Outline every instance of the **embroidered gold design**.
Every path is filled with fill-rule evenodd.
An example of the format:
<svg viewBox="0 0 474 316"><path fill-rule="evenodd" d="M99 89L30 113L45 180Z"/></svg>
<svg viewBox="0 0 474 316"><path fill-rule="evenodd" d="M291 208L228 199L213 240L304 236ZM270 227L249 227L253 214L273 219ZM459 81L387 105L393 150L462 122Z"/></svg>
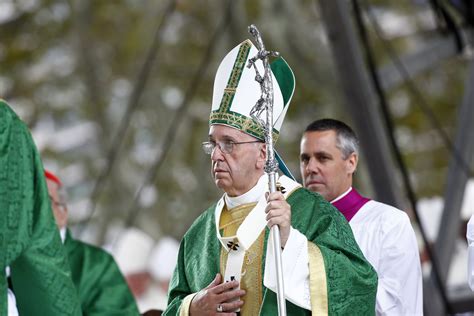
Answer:
<svg viewBox="0 0 474 316"><path fill-rule="evenodd" d="M264 248L264 238L265 232L263 231L247 252L244 261L243 269L245 274L241 276L241 287L247 290L247 294L241 298L245 303L241 310L241 315L259 315L259 312L262 301L262 285L263 281L262 266L262 259Z"/></svg>
<svg viewBox="0 0 474 316"><path fill-rule="evenodd" d="M210 124L223 124L231 126L236 128L259 139L264 139L264 128L258 123L251 118L240 114L235 112L221 112L220 110L211 112L209 120ZM275 143L278 139L279 133L276 129L273 129L273 139ZM224 96L225 98L227 94L230 98L230 93L225 93Z"/></svg>
<svg viewBox="0 0 474 316"><path fill-rule="evenodd" d="M256 206L257 202L245 204L235 207L230 210L227 209L227 206L224 207L219 220L219 230L226 229L228 226L235 225L239 226L248 213L248 209L252 209ZM229 237L235 236L231 234L220 235L222 236Z"/></svg>
<svg viewBox="0 0 474 316"><path fill-rule="evenodd" d="M251 118L235 112L230 111L231 106L241 77L246 65L247 59L251 49L252 45L250 41L244 41L240 47L221 100L219 107L216 111L211 112L209 120L210 124L225 124L234 127L260 139L264 140L264 130L262 126ZM275 143L278 138L278 131L274 129L273 132L273 139Z"/></svg>
<svg viewBox="0 0 474 316"><path fill-rule="evenodd" d="M240 288L246 290L246 294L241 298L245 302L241 310L241 315L258 315L263 300L262 295L263 274L262 271L262 260L264 248L264 239L265 233L263 230L258 238L246 252L242 268ZM237 230L250 212L255 207L256 203L251 203L234 208L229 211L225 206L222 212L218 227L222 228L221 236L226 237L235 236ZM222 275L225 275L228 253L222 246L221 251L220 266Z"/></svg>
<svg viewBox="0 0 474 316"><path fill-rule="evenodd" d="M246 259L246 263L249 265L253 263L256 258L258 258L258 253L254 252L249 252L251 251L247 252Z"/></svg>
<svg viewBox="0 0 474 316"><path fill-rule="evenodd" d="M233 96L238 85L243 71L245 66L246 61L251 48L251 44L249 41L245 41L240 47L230 75L229 79L227 83L227 87L225 88L223 97L219 106L219 112L227 112L232 104Z"/></svg>

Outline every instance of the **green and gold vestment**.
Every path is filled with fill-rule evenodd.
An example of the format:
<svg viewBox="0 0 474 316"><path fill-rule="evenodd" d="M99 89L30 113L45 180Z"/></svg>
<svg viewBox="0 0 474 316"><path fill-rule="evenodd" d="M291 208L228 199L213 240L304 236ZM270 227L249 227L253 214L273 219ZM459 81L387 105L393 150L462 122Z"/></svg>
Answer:
<svg viewBox="0 0 474 316"><path fill-rule="evenodd" d="M351 229L344 217L333 207L320 196L300 187L287 198L292 210L292 227L306 236L308 244L312 312L287 301L287 315L374 315L377 284L377 276L373 268L365 259L355 241ZM182 240L176 269L170 285L168 307L164 315L178 315L184 312L181 308L184 299L206 287L214 278L217 273L225 274L221 269L221 244L216 236L215 225L215 204L208 209L195 221ZM262 284L260 315L278 315L276 294ZM266 249L269 231L266 227L262 252L261 276L264 274Z"/></svg>

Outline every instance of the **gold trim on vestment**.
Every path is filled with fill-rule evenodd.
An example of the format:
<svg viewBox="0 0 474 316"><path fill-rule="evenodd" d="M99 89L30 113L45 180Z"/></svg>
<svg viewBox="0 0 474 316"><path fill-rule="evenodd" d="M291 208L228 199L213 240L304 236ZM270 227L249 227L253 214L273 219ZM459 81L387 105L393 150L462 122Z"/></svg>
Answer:
<svg viewBox="0 0 474 316"><path fill-rule="evenodd" d="M262 289L263 277L261 268L264 246L264 241L265 231L263 230L259 236L247 251L246 251L242 268L241 281L241 289L245 289L246 293L241 299L245 302L241 309L241 315L258 315L263 299L262 295L263 291ZM234 208L229 211L225 205L219 219L219 227L222 231L221 237L231 237L236 235L238 229L242 223L257 203L249 203ZM222 275L225 275L228 252L221 246L220 266Z"/></svg>
<svg viewBox="0 0 474 316"><path fill-rule="evenodd" d="M291 191L286 194L285 200L286 200L297 190L301 188L301 185L299 185L294 187L293 187ZM280 186L281 188L281 183L277 181L277 186ZM280 192L283 194L285 194L285 192ZM287 189L286 187L285 189Z"/></svg>
<svg viewBox="0 0 474 316"><path fill-rule="evenodd" d="M325 269L324 260L321 251L317 245L311 242L308 242L308 251L310 279L310 289L311 299L312 315L328 315L328 308L327 285L326 273Z"/></svg>
<svg viewBox="0 0 474 316"><path fill-rule="evenodd" d="M235 236L238 228L243 221L249 213L249 208L251 212L257 204L256 202L252 203L244 204L233 208L229 211L225 205L221 213L219 221L219 229L224 229L228 226L236 223L240 223L239 224L233 235L224 236L227 237Z"/></svg>
<svg viewBox="0 0 474 316"><path fill-rule="evenodd" d="M188 295L183 299L179 311L179 316L189 316L190 312L190 306L193 299L196 295L198 293L193 293Z"/></svg>

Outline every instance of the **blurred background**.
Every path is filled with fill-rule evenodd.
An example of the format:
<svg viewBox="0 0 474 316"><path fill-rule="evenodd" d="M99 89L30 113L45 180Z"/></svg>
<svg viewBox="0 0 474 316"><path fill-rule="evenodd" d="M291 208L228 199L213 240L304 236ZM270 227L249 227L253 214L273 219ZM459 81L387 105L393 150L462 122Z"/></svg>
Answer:
<svg viewBox="0 0 474 316"><path fill-rule="evenodd" d="M474 310L474 296L467 287L466 222L474 211L473 141L474 74L472 44L474 6L471 0L360 0L346 1L264 0L254 1L190 0L146 1L132 0L110 1L74 0L0 0L0 94L29 126L47 168L60 176L69 194L70 227L76 237L114 251L125 230L138 229L157 241L166 236L179 240L197 216L221 195L212 182L209 158L201 151L201 141L206 141L214 75L220 61L228 51L250 36L246 27L253 23L259 28L268 49L279 51L292 67L296 78L296 90L276 148L299 181L299 140L305 126L315 119L329 117L349 122L360 136L363 149L355 185L361 193L395 205L408 213L417 232L426 280L425 299L431 291L441 298L429 315ZM438 276L432 275L432 256L437 258Z"/></svg>

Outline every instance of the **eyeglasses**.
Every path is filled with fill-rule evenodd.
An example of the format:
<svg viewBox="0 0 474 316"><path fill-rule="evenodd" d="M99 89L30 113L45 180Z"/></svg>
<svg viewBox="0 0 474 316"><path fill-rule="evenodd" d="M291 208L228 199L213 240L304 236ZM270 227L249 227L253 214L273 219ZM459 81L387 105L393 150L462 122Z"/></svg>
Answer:
<svg viewBox="0 0 474 316"><path fill-rule="evenodd" d="M218 141L220 142L211 141L203 142L202 145L203 150L206 154L211 155L216 147L220 147L218 148L225 154L231 154L234 148L234 145L246 144L255 143L263 143L263 141L258 140L256 141L239 142L227 141Z"/></svg>

